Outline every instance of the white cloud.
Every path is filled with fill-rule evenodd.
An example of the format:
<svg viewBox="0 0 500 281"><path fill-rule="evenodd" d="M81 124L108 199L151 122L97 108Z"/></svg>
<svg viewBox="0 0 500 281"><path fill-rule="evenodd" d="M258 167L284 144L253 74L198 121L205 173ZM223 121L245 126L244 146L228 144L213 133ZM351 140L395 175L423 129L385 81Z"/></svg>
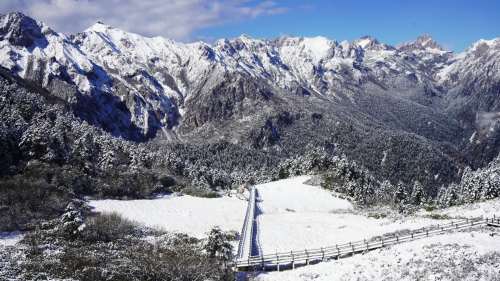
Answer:
<svg viewBox="0 0 500 281"><path fill-rule="evenodd" d="M261 1L249 0L0 0L0 12L21 11L34 18L45 22L59 32L72 33L82 31L100 19L110 25L129 31L149 36L154 36L158 35L179 40L191 40L196 30L217 25L226 24L236 21L255 18L260 16L273 15L286 12L286 8L279 5L273 1L259 0Z"/></svg>

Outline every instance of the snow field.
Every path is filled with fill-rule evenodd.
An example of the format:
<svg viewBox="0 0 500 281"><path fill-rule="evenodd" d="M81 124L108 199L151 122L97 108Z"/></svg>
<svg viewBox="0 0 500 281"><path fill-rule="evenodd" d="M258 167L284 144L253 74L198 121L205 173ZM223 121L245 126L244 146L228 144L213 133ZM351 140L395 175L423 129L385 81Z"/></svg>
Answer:
<svg viewBox="0 0 500 281"><path fill-rule="evenodd" d="M0 232L0 247L3 246L13 246L23 239L24 235L20 232Z"/></svg>
<svg viewBox="0 0 500 281"><path fill-rule="evenodd" d="M235 197L207 198L201 198L185 195L187 196L170 197L148 200L100 200L90 201L89 204L98 212L116 212L126 218L140 223L149 227L158 228L168 231L173 232L185 233L197 238L204 238L211 228L218 226L222 229L228 231L241 231L247 205L247 201L242 200Z"/></svg>
<svg viewBox="0 0 500 281"><path fill-rule="evenodd" d="M311 177L303 176L257 185L257 227L256 242L259 249L263 254L332 246L343 243L371 238L382 234L404 230L411 230L450 222L450 220L438 220L429 218L429 214L442 214L452 218L463 217L492 216L500 213L500 199L430 212L421 212L414 216L402 218L371 218L354 210L354 206L347 200L336 197L330 192L319 187L303 184ZM163 229L167 231L185 233L198 238L203 238L212 227L219 226L224 230L232 230L240 232L248 203L235 197L225 197L212 199L187 196L172 196L150 200L132 200L128 201L112 200L99 200L90 202L97 212L116 212L129 219L149 226Z"/></svg>
<svg viewBox="0 0 500 281"><path fill-rule="evenodd" d="M330 192L319 187L303 184L311 177L305 176L293 178L269 183L256 186L259 195L258 206L260 213L257 217L259 244L263 253L267 254L332 246L352 241L358 241L391 232L408 229L416 229L436 224L441 224L449 222L449 220L434 220L423 217L413 217L398 221L387 218L377 219L354 213L353 205L347 200L336 197Z"/></svg>
<svg viewBox="0 0 500 281"><path fill-rule="evenodd" d="M500 280L500 270L498 270L498 262L500 262L500 246L498 233L492 236L489 231L468 233L461 232L427 238L372 251L363 255L356 255L352 257L299 268L295 270L264 273L259 274L256 280L261 281L300 281L373 280L485 280Z"/></svg>
<svg viewBox="0 0 500 281"><path fill-rule="evenodd" d="M494 216L500 217L500 198L496 198L498 199L494 199L482 202L451 207L446 209L441 210L437 210L429 212L422 212L418 214L425 216L425 215L436 214L446 216L453 218L458 217L468 218L481 217L486 217L490 218Z"/></svg>

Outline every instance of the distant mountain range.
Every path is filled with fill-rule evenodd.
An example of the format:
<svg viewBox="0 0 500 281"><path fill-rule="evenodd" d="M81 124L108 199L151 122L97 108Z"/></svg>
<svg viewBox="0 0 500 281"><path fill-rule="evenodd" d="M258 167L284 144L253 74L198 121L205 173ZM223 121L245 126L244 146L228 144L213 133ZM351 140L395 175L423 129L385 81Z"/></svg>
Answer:
<svg viewBox="0 0 500 281"><path fill-rule="evenodd" d="M242 36L232 39L219 40L212 44L200 42L186 44L159 37L149 38L117 29L99 22L80 33L68 36L55 31L46 25L20 13L10 13L0 16L0 65L12 75L42 88L51 96L65 102L75 116L115 137L136 143L151 141L186 144L208 144L227 143L254 151L276 153L288 158L303 155L313 147L321 147L332 153L342 153L383 179L409 182L417 180L428 186L442 186L458 179L464 167L483 167L499 154L500 145L500 39L480 40L462 53L456 54L444 49L430 37L425 35L397 47L384 44L369 36L350 42L338 42L322 37L307 38L283 37L272 40L263 40Z"/></svg>

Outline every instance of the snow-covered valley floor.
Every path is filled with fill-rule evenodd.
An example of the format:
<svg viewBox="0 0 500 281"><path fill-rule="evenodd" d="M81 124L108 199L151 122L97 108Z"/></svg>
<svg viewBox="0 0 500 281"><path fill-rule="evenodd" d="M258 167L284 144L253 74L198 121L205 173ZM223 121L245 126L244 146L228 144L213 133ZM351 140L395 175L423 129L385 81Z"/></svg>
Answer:
<svg viewBox="0 0 500 281"><path fill-rule="evenodd" d="M131 220L145 225L149 227L159 228L167 231L174 232L185 233L198 238L203 238L210 229L217 226L226 231L236 231L240 233L246 210L247 202L234 196L230 197L212 198L202 198L185 195L186 196L171 196L162 198L147 200L95 200L88 203L93 207L95 212L115 212Z"/></svg>
<svg viewBox="0 0 500 281"><path fill-rule="evenodd" d="M303 176L257 185L257 233L256 237L260 252L264 254L271 254L275 252L316 248L369 238L387 233L447 223L456 218L473 217L491 217L495 214L500 215L500 199L428 212L423 210L411 216L403 216L389 213L387 217L368 216L374 211L359 210L347 200L338 197L320 187L303 184L311 177ZM260 281L300 280L500 280L500 230L492 227L478 227L471 230L455 232L396 245L338 261L332 261L283 272L262 273L255 277ZM90 205L100 212L117 212L130 219L152 227L159 227L168 231L182 232L201 238L214 226L219 226L223 229L240 231L247 207L246 202L233 196L213 199L181 196L147 200L133 200L129 201L109 200L91 201ZM476 267L471 271L470 266Z"/></svg>
<svg viewBox="0 0 500 281"><path fill-rule="evenodd" d="M321 188L303 184L310 177L298 177L257 186L259 197L258 236L261 249L264 254L284 251L323 247L345 242L360 240L387 233L408 229L413 229L446 223L455 218L474 217L490 217L500 213L500 199L429 212L423 210L412 216L404 217L395 214L386 218L375 218L367 216L367 212L357 210L346 200L338 198ZM282 272L261 273L255 278L260 281L339 280L500 280L500 230L492 227L483 227L468 231L462 231L405 243L340 260L300 268L295 270ZM432 215L439 217L448 219L431 219Z"/></svg>
<svg viewBox="0 0 500 281"><path fill-rule="evenodd" d="M258 227L258 236L261 250L265 254L295 250L300 250L323 247L366 239L386 233L416 229L450 222L452 217L464 217L493 216L495 211L499 212L499 204L493 202L485 202L470 206L458 207L432 212L432 214L445 215L451 219L430 219L430 213L423 211L413 216L404 217L398 216L389 216L385 218L368 217L366 212L355 210L353 205L347 200L336 197L330 192L319 187L303 184L311 177L303 176L259 185L257 187L259 197L258 204L259 213L257 217Z"/></svg>

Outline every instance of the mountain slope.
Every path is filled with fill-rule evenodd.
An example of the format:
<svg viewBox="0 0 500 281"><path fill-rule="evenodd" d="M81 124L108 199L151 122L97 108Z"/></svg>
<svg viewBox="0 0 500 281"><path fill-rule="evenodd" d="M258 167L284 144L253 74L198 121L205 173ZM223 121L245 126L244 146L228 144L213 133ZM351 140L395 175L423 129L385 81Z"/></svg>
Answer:
<svg viewBox="0 0 500 281"><path fill-rule="evenodd" d="M386 45L369 36L350 42L339 42L322 37L308 38L284 37L271 40L254 39L247 36L220 40L211 45L201 42L185 44L158 37L149 38L123 31L99 22L79 34L68 36L55 32L45 25L18 13L10 13L0 17L0 65L8 69L12 74L41 87L50 95L64 101L76 117L117 137L132 141L131 145L146 141L169 144L230 146L256 153L270 153L279 160L273 164L307 154L316 148L324 149L330 156L343 154L367 168L381 179L411 183L417 179L436 194L438 187L459 179L462 169L468 165L483 166L498 154L497 136L488 124L497 110L499 50L498 40L480 41L464 53L457 55L445 50L427 35L397 47Z"/></svg>

